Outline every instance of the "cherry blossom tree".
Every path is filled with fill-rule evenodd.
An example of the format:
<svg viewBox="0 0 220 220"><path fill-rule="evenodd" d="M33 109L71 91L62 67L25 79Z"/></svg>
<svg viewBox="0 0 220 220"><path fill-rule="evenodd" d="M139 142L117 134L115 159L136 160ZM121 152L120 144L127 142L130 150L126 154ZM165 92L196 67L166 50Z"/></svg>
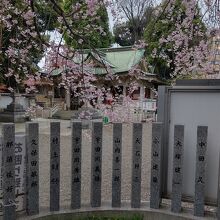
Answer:
<svg viewBox="0 0 220 220"><path fill-rule="evenodd" d="M156 14L157 18L146 27L146 32L145 37L148 44L148 60L152 65L152 69L160 72L160 74L168 78L170 77L174 78L187 77L203 77L213 73L209 60L211 52L211 41L213 33L218 34L217 30L219 30L219 14L217 13L219 10L219 5L217 1L201 1L189 0L185 1L173 0L167 0L157 7Z"/></svg>
<svg viewBox="0 0 220 220"><path fill-rule="evenodd" d="M204 47L207 39L206 32L206 28L202 20L199 8L195 1L191 1L191 7L189 2L187 2L189 8L186 7L186 2L182 1L176 0L166 8L166 2L161 5L160 10L164 10L164 14L159 13L160 17L156 22L153 19L146 29L145 37L148 44L147 52L148 56L147 55L148 60L155 69L161 76L169 78L171 76L179 75L178 73L186 71L188 75L196 68L197 71L199 71L198 67L202 65L206 57L206 53L199 53L201 60L200 65L199 63L195 64L195 61L198 61L198 52Z"/></svg>
<svg viewBox="0 0 220 220"><path fill-rule="evenodd" d="M47 8L50 13L44 16L48 22L44 22L41 5L35 0L1 0L0 5L0 73L1 81L5 82L10 90L18 91L19 87L23 85L23 81L26 80L27 84L26 92L31 92L35 90L35 82L40 76L37 64L44 51L47 62L46 69L49 73L57 68L63 68L62 79L60 85L72 90L76 96L80 97L84 101L91 101L95 107L104 110L103 101L107 99L113 99L113 102L117 102L117 97L112 97L109 87L116 88L120 79L112 73L110 66L102 61L100 53L85 34L91 30L96 32L103 36L107 33L98 25L96 27L89 25L76 27L74 22L82 16L90 21L97 21L98 17L98 12L104 5L116 17L122 18L123 7L127 8L123 0L92 0L78 1L66 12L61 1L53 0L41 1ZM204 74L211 71L208 65L208 58L210 54L209 45L210 34L219 34L220 14L220 5L218 0L183 0L181 3L182 7L176 17L176 22L172 30L168 35L160 37L159 42L162 48L169 44L172 51L176 54L173 60L175 67L171 74L174 77L190 74L200 73ZM84 45L88 45L93 54L102 62L102 66L106 69L106 74L102 78L98 78L92 73L93 64L84 62L83 56L83 52L73 47L65 44L64 37L65 35L77 42L80 48L84 48ZM155 25L166 14L164 21L171 19L175 9L176 0L166 0L162 2L163 7L159 6L155 7L156 19L154 19ZM46 29L51 30L56 29L61 35L58 43L48 41ZM205 26L206 32L202 32L203 25L194 24L194 18L199 15L202 21ZM140 14L139 18L144 17L142 6L146 1L139 1L134 1L142 7L136 11ZM169 66L170 62L170 58L166 56L162 57ZM98 81L108 81L108 87L103 86ZM135 47L141 47L146 46L146 42L141 42ZM188 47L196 38L197 42L194 47ZM122 11L120 13L116 5L121 4ZM152 56L161 56L160 52L156 51ZM155 5L159 2L155 0L150 2ZM49 22L50 18L53 22Z"/></svg>
<svg viewBox="0 0 220 220"><path fill-rule="evenodd" d="M1 0L0 19L0 35L1 63L8 63L8 65L1 65L1 78L10 78L9 76L13 76L16 81L19 82L19 76L23 74L25 77L31 75L32 77L35 70L35 64L38 62L37 51L43 51L52 46L44 38L45 34L41 27L40 22L43 22L39 12L43 9L33 0L19 0L15 1L9 0ZM91 20L97 19L97 12L103 5L112 8L116 5L120 4L123 11L126 15L130 6L135 7L134 13L138 13L134 17L144 18L144 8L146 4L154 4L159 1L136 1L136 3L131 1L126 6L126 1L116 1L106 0L100 1L94 0L80 1L72 6L66 13L60 1L50 0L48 1L43 1L57 19L56 29L62 34L62 38L60 42L62 42L64 34L68 33L68 36L76 39L79 44L87 43L88 39L84 35L80 28L74 28L74 20L82 16L87 17ZM219 26L219 1L213 0L203 0L197 1L193 0L187 1L186 0L181 2L185 9L185 18L178 18L182 21L177 23L171 35L165 39L161 39L161 41L166 40L171 42L172 40L178 43L182 37L187 38L192 38L192 36L183 36L184 33L183 28L190 30L188 26L192 25L194 19L192 19L198 12L196 4L199 4L201 16L203 21L206 25L207 29L211 34L213 29L218 30ZM171 14L174 8L175 0L164 1L164 7L156 7L158 19L166 13ZM97 45L90 45L91 48L95 49ZM112 13L117 13L117 10L112 9ZM97 25L97 30L102 34L103 30L99 30ZM89 25L83 30L88 31ZM69 54L73 54L74 48L71 48L72 52ZM48 19L51 19L48 14ZM155 24L158 20L156 18ZM200 30L198 30L198 35Z"/></svg>
<svg viewBox="0 0 220 220"><path fill-rule="evenodd" d="M112 40L112 36L109 29L109 20L107 10L105 4L101 4L100 7L97 12L97 16L87 16L86 11L84 10L79 13L74 15L74 19L73 17L71 18L75 20L73 24L72 22L72 29L78 30L80 31L80 35L82 35L87 38L89 45L84 42L84 44L79 45L77 41L71 37L70 38L68 33L67 32L64 36L65 43L75 48L81 48L82 46L86 49L90 48L90 44L94 46L96 46L96 48L107 48L111 46ZM64 11L68 14L68 13L72 11L72 8L79 4L79 1L75 0L65 0L63 4ZM80 3L84 8L88 7L85 3L85 1L80 1Z"/></svg>

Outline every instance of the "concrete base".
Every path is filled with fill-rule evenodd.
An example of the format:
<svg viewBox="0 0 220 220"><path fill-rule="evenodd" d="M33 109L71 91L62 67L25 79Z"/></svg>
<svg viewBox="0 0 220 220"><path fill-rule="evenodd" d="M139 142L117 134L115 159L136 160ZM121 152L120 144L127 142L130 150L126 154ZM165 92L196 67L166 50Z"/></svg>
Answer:
<svg viewBox="0 0 220 220"><path fill-rule="evenodd" d="M83 107L77 111L73 114L72 118L73 122L75 119L76 121L80 120L82 123L82 128L85 129L91 129L92 127L92 122L98 121L96 122L102 122L102 120L103 116L101 115L100 111L94 108L90 107ZM80 119L83 114L84 118Z"/></svg>
<svg viewBox="0 0 220 220"><path fill-rule="evenodd" d="M20 123L25 122L29 120L29 117L24 113L26 113L23 107L20 103L16 101L16 95L12 96L12 101L7 107L3 112L0 112L0 122L7 122Z"/></svg>
<svg viewBox="0 0 220 220"><path fill-rule="evenodd" d="M193 210L189 209L183 209L181 213L172 213L169 206L164 206L159 209L149 209L149 202L142 202L142 206L138 209L130 208L130 204L126 203L126 208L122 202L122 208L107 208L103 202L103 206L99 208L89 208L86 204L86 206L82 205L82 208L78 210L71 210L64 208L63 211L51 213L49 212L42 213L36 216L26 217L20 213L16 219L21 220L79 220L90 216L90 217L94 216L101 217L124 217L130 219L135 215L136 216L142 217L143 220L212 220L216 219L215 213L206 213L205 217L199 217L193 216Z"/></svg>
<svg viewBox="0 0 220 220"><path fill-rule="evenodd" d="M68 111L61 110L59 111L52 116L52 118L56 119L69 120L71 119L74 113L76 113L76 110L72 111L74 110Z"/></svg>
<svg viewBox="0 0 220 220"><path fill-rule="evenodd" d="M7 111L12 112L16 111L17 112L23 112L24 110L23 106L18 103L13 102L11 103L7 106L6 112Z"/></svg>
<svg viewBox="0 0 220 220"><path fill-rule="evenodd" d="M80 120L74 119L70 121L72 122L71 123L75 121L80 122L78 121L82 122L82 129L92 129L92 123L95 122L102 122L102 119L98 119L90 120L84 119ZM71 128L71 125L70 126Z"/></svg>
<svg viewBox="0 0 220 220"><path fill-rule="evenodd" d="M82 107L82 108L75 112L75 114L73 114L72 119L78 119L82 117L82 114L86 120L86 118L93 119L102 119L102 116L99 110L91 107Z"/></svg>
<svg viewBox="0 0 220 220"><path fill-rule="evenodd" d="M4 112L0 112L0 122L6 122L21 123L25 122L29 120L29 117L25 115L25 112L24 111L20 112L10 112L6 111Z"/></svg>

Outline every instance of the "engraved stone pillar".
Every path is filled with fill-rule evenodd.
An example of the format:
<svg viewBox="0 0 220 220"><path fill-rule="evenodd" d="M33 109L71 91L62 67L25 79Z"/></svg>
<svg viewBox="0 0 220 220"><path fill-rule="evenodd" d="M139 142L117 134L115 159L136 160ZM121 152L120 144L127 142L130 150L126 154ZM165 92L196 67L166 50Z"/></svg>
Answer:
<svg viewBox="0 0 220 220"><path fill-rule="evenodd" d="M100 207L101 205L101 190L102 170L102 138L103 126L102 122L95 122L93 123L92 138L92 148L91 167L91 207Z"/></svg>
<svg viewBox="0 0 220 220"><path fill-rule="evenodd" d="M31 122L26 124L26 142L27 162L26 174L27 178L27 203L26 201L27 209L27 213L30 215L34 215L39 213L39 127L38 123L33 123Z"/></svg>
<svg viewBox="0 0 220 220"><path fill-rule="evenodd" d="M79 209L81 206L81 159L82 139L82 123L80 122L73 122L72 125L72 189L71 204L71 208L74 209Z"/></svg>
<svg viewBox="0 0 220 220"><path fill-rule="evenodd" d="M121 207L121 169L122 151L122 124L120 123L115 123L113 126L113 160L112 179L112 207Z"/></svg>
<svg viewBox="0 0 220 220"><path fill-rule="evenodd" d="M2 134L3 136L3 147L2 158L1 158L3 162L3 198L3 220L15 220L16 217L15 212L15 129L14 124L9 123L11 124L3 124Z"/></svg>
<svg viewBox="0 0 220 220"><path fill-rule="evenodd" d="M197 131L197 144L196 161L195 190L194 212L194 215L197 216L204 216L204 209L205 191L205 185L206 181L205 177L206 165L206 159L207 143L208 127L206 126L198 126Z"/></svg>
<svg viewBox="0 0 220 220"><path fill-rule="evenodd" d="M161 200L161 194L160 196L161 190L161 149L162 131L162 127L163 127L162 123L153 123L152 126L152 144L151 163L151 176L150 195L150 207L155 209L159 209L160 204Z"/></svg>
<svg viewBox="0 0 220 220"><path fill-rule="evenodd" d="M51 122L50 127L50 133L51 131L50 138L50 144L51 148L50 153L50 211L59 211L60 205L60 122Z"/></svg>
<svg viewBox="0 0 220 220"><path fill-rule="evenodd" d="M175 125L174 130L174 141L173 160L173 169L172 188L172 194L171 211L177 213L181 211L182 188L183 168L183 162L184 142L184 126L182 125Z"/></svg>
<svg viewBox="0 0 220 220"><path fill-rule="evenodd" d="M142 124L140 123L134 123L133 126L133 142L132 161L132 181L131 200L131 207L134 208L140 208L141 204L141 176L142 156Z"/></svg>

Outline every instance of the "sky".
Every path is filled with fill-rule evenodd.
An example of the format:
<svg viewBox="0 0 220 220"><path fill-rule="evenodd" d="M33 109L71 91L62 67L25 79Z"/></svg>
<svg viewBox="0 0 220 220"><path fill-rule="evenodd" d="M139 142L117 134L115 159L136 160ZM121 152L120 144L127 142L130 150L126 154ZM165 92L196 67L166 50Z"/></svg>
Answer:
<svg viewBox="0 0 220 220"><path fill-rule="evenodd" d="M59 34L57 31L53 31L55 32L51 32L50 35L50 40L52 41L56 41L54 42L59 43L61 38L60 32ZM113 32L114 22L115 24L114 19L110 10L108 10L109 22L109 27L111 32ZM39 67L42 68L43 68L43 67L45 64L45 58L44 56L38 64Z"/></svg>
<svg viewBox="0 0 220 220"><path fill-rule="evenodd" d="M109 27L111 32L113 32L114 20L111 12L108 8L109 23Z"/></svg>

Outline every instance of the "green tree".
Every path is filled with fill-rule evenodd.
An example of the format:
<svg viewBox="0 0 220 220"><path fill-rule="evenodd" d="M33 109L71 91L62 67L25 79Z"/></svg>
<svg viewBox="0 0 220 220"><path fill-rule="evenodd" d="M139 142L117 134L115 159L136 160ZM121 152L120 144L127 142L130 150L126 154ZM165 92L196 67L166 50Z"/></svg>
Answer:
<svg viewBox="0 0 220 220"><path fill-rule="evenodd" d="M91 16L86 14L87 7L83 0L82 1L70 0L64 0L63 6L64 10L67 15L72 9L72 7L76 6L76 3L81 3L82 10L80 10L85 12L80 14L79 14L77 19L70 16L69 20L72 19L72 26L71 26L74 32L79 35L83 36L86 41L81 45L80 46L77 39L72 38L74 37L70 37L68 33L64 33L64 39L66 43L68 46L72 46L74 48L89 48L93 47L98 48L106 48L110 46L113 38L111 33L109 29L109 20L107 10L105 6L103 5L100 6L96 13L96 16ZM101 28L102 30L99 29Z"/></svg>
<svg viewBox="0 0 220 220"><path fill-rule="evenodd" d="M34 1L33 5L36 12L37 20L37 25L40 32L43 33L46 31L54 31L60 25L57 18L57 14L55 10L54 11L53 6L50 1L40 0L36 1ZM61 8L64 0L56 0L56 2Z"/></svg>
<svg viewBox="0 0 220 220"><path fill-rule="evenodd" d="M115 24L114 27L113 31L114 35L114 41L121 46L130 46L134 44L135 42L135 41L132 35L131 35L128 22L123 22L125 23Z"/></svg>
<svg viewBox="0 0 220 220"><path fill-rule="evenodd" d="M151 6L146 6L140 9L145 10L146 11L142 15L130 16L127 17L127 21L118 24L116 23L114 27L113 31L115 38L115 42L122 46L129 46L134 45L135 42L139 40L143 40L144 36L144 29L149 23L153 18L153 12L154 8ZM136 9L131 8L131 10L135 10ZM132 15L132 11L130 12Z"/></svg>
<svg viewBox="0 0 220 220"><path fill-rule="evenodd" d="M22 0L9 1L11 6L5 7L4 12L8 19L7 22L12 26L7 27L6 23L0 19L0 82L5 83L8 87L17 88L15 89L20 90L19 84L22 85L22 81L25 77L25 75L32 74L36 72L39 69L37 65L41 59L44 55L45 47L49 40L49 36L47 31L52 31L58 26L56 13L53 9L51 4L43 0L32 1L28 7ZM19 76L21 84L15 79ZM6 78L5 73L11 73ZM61 3L62 0L57 1ZM37 16L32 16L34 14Z"/></svg>
<svg viewBox="0 0 220 220"><path fill-rule="evenodd" d="M186 7L181 0L176 0L174 4L169 7L169 9L165 8L168 7L169 1L164 1L158 8L160 12L157 18L152 20L146 28L144 37L147 44L147 48L146 53L147 60L151 67L153 72L158 74L161 78L168 79L170 78L176 67L176 60L177 54L181 53L183 49L184 50L190 50L199 45L200 41L207 38L205 37L206 28L201 17L200 10L197 4L196 11L190 24L186 24L187 15L186 11ZM174 40L166 40L178 35L181 37L185 36L179 46L174 45ZM190 35L190 37L186 38L187 35ZM177 24L179 28L177 31ZM197 33L203 33L203 35ZM194 59L192 56L190 59ZM180 31L182 35L180 35Z"/></svg>

